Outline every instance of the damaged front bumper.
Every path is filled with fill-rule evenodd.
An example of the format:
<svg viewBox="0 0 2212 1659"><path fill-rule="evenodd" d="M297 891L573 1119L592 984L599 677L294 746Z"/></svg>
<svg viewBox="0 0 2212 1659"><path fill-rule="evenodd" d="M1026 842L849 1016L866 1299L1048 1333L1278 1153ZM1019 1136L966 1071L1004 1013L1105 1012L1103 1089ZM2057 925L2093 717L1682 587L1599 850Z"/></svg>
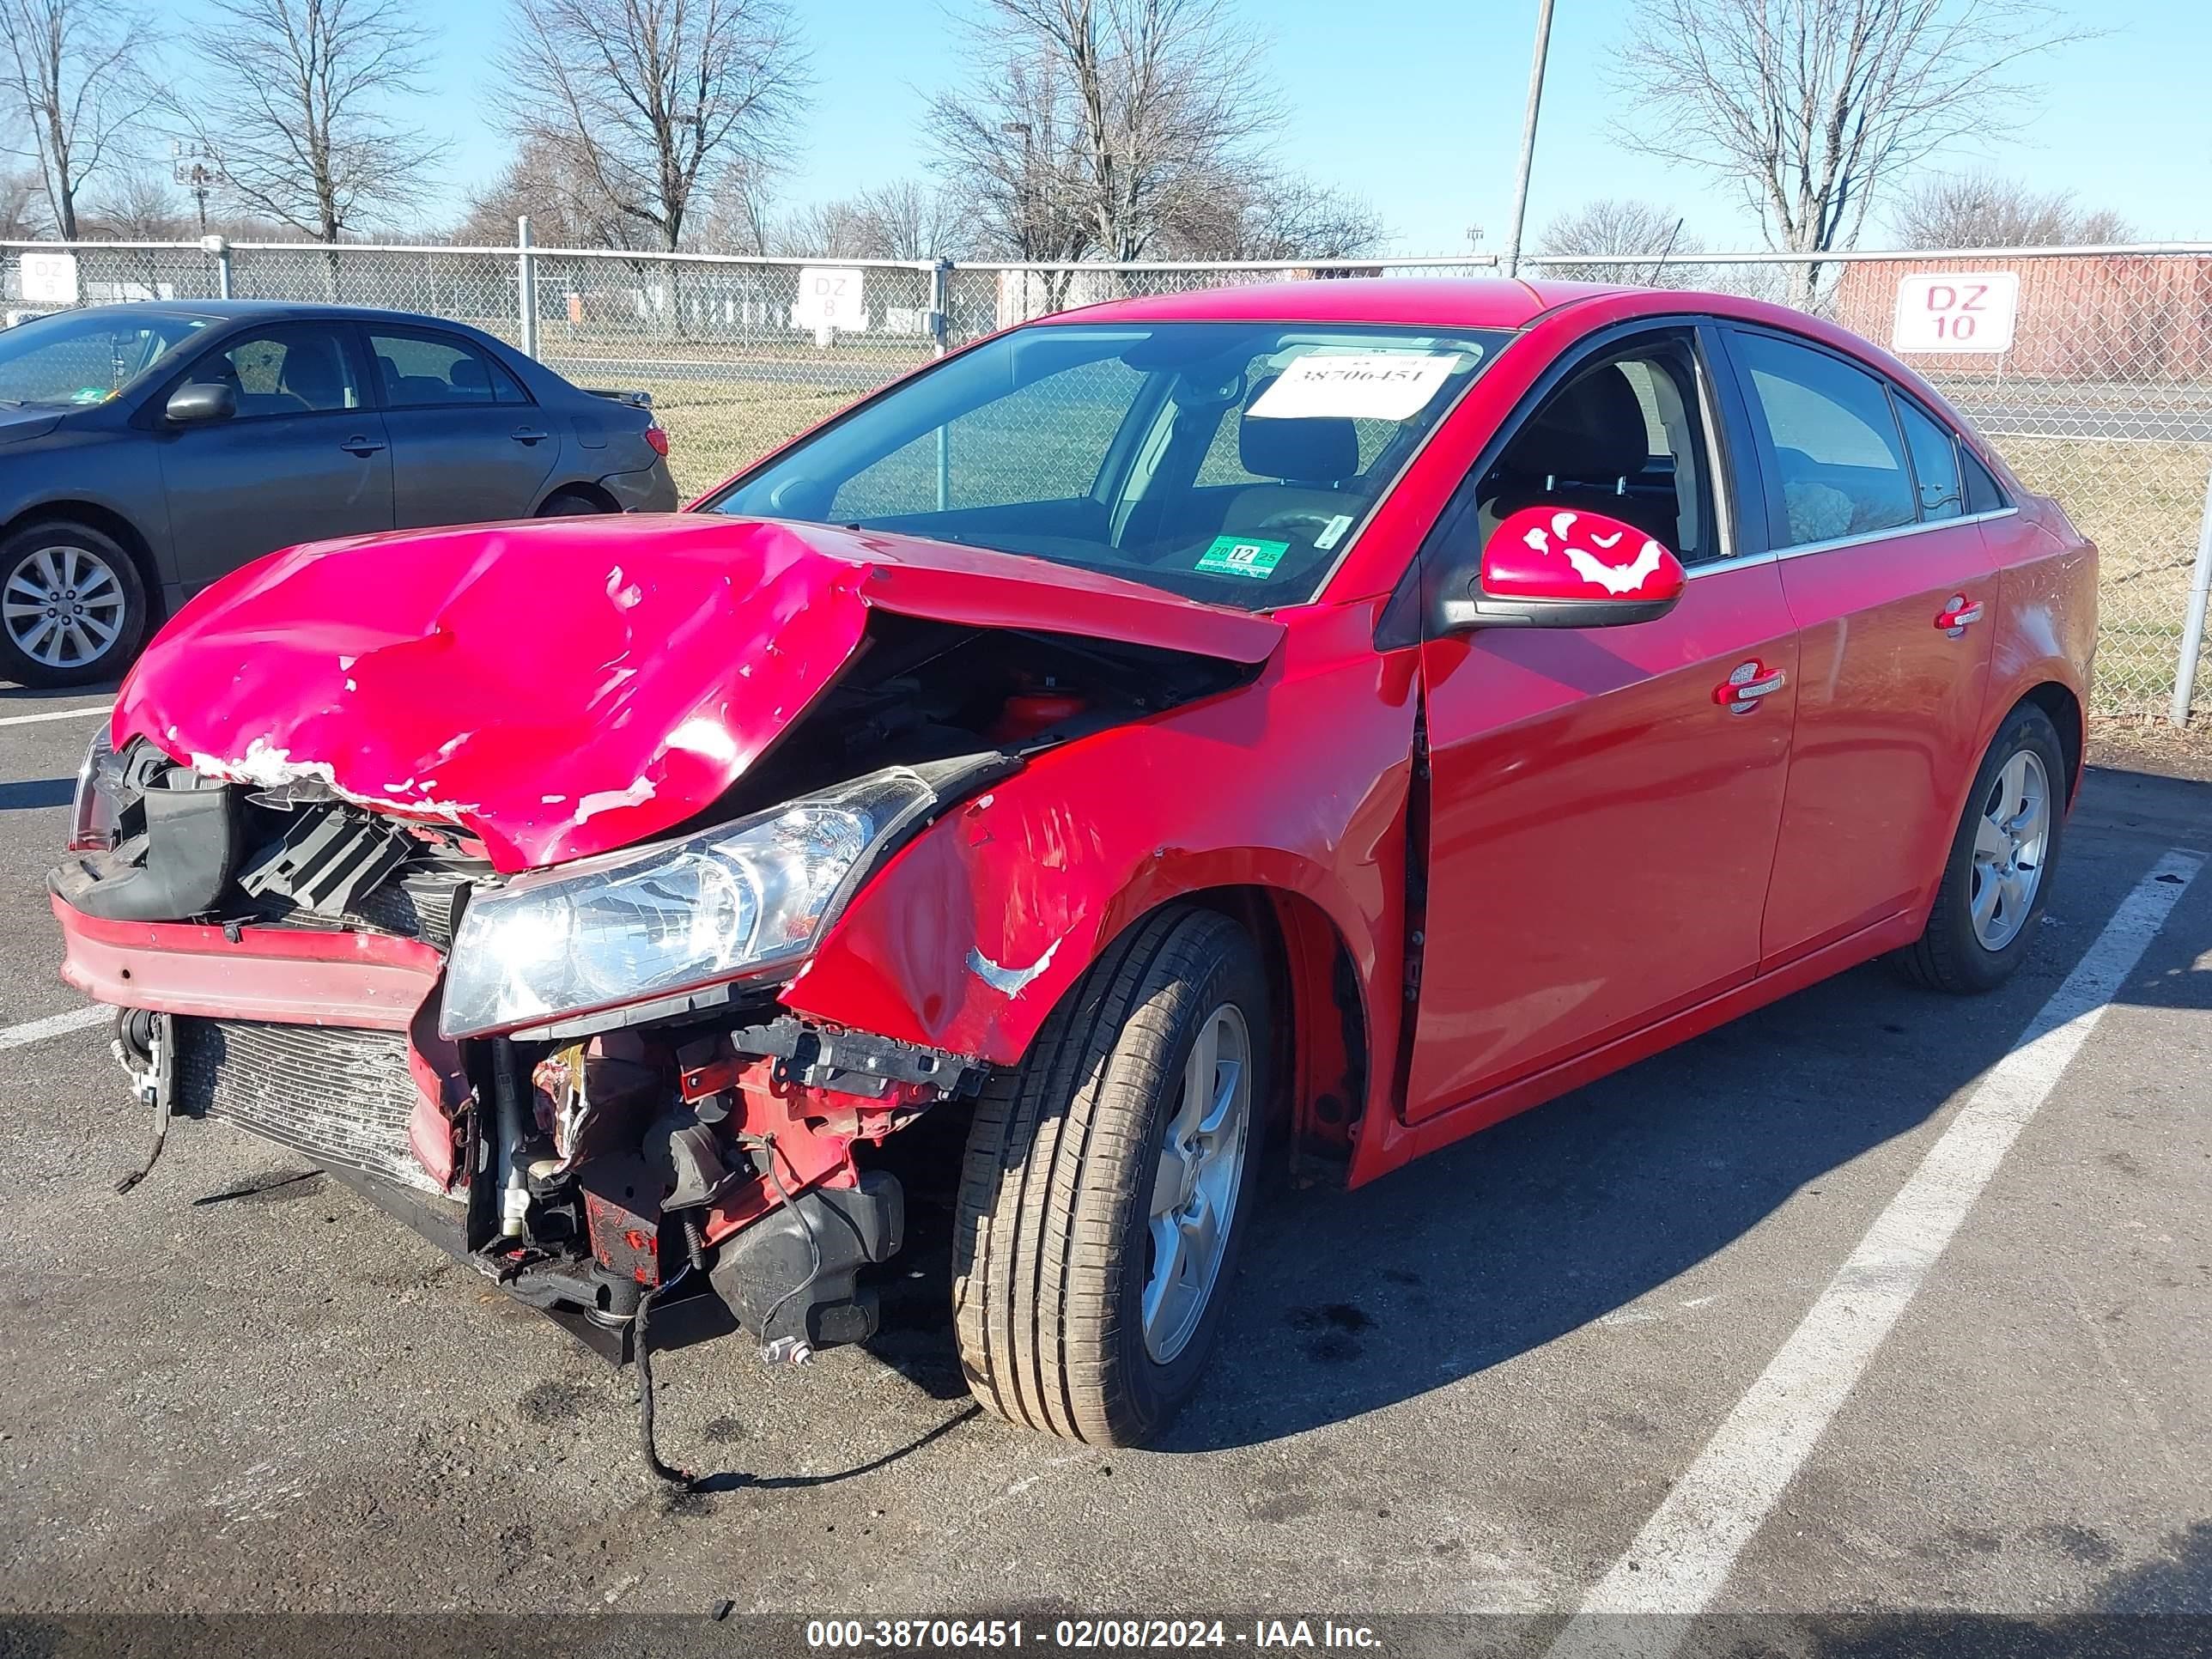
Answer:
<svg viewBox="0 0 2212 1659"><path fill-rule="evenodd" d="M618 1361L633 1357L641 1302L653 1297L653 1346L663 1348L743 1330L769 1359L801 1359L821 1346L866 1340L876 1328L874 1296L860 1275L901 1248L905 1205L896 1176L868 1161L875 1147L934 1103L975 1091L984 1068L961 1057L798 1019L775 1004L773 986L585 1036L565 1031L453 1040L438 1034L438 1012L455 904L411 906L420 937L350 917L264 914L231 884L206 920L124 920L100 914L103 887L143 868L120 850L72 854L49 879L68 983L119 1012L118 1049L164 1130L170 1116L223 1119L303 1154Z"/></svg>

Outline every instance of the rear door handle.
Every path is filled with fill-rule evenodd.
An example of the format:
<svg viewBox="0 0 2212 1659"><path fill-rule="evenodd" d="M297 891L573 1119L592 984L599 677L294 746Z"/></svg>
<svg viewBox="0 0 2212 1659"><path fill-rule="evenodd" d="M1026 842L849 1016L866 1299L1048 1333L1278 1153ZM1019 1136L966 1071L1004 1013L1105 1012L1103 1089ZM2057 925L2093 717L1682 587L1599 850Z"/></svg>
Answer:
<svg viewBox="0 0 2212 1659"><path fill-rule="evenodd" d="M387 447L385 442L362 436L355 436L343 441L339 447L343 450L356 456L365 458L384 450Z"/></svg>
<svg viewBox="0 0 2212 1659"><path fill-rule="evenodd" d="M526 446L532 446L547 439L550 435L548 432L525 428L519 429L512 434L513 441Z"/></svg>
<svg viewBox="0 0 2212 1659"><path fill-rule="evenodd" d="M1714 689L1713 702L1717 705L1728 708L1732 714L1747 714L1754 711L1762 699L1784 688L1787 674L1780 668L1769 668L1757 659L1739 665L1723 684Z"/></svg>
<svg viewBox="0 0 2212 1659"><path fill-rule="evenodd" d="M1934 626L1954 637L1960 636L1967 626L1982 619L1984 613L1982 602L1970 599L1963 594L1954 594L1934 620Z"/></svg>

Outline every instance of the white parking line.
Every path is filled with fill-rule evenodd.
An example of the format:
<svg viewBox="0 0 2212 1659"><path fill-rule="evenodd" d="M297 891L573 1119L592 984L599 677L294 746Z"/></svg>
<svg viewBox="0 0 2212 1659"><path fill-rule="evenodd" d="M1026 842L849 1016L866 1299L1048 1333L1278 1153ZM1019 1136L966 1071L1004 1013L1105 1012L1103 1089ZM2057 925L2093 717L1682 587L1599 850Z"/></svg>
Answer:
<svg viewBox="0 0 2212 1659"><path fill-rule="evenodd" d="M0 727L55 721L106 714L112 709L112 703L92 707L47 711L29 714L0 717Z"/></svg>
<svg viewBox="0 0 2212 1659"><path fill-rule="evenodd" d="M27 1045L112 1019L115 1010L98 1004L15 1025L0 1028L0 1051Z"/></svg>
<svg viewBox="0 0 2212 1659"><path fill-rule="evenodd" d="M1991 1069L1766 1368L1550 1648L1547 1659L1597 1659L1598 1655L1667 1659L1688 1636L1692 1617L1710 1605L1745 1547L1803 1463L2017 1138L2057 1082L2202 866L2203 855L2177 850L2167 853L2129 896L2011 1050Z"/></svg>

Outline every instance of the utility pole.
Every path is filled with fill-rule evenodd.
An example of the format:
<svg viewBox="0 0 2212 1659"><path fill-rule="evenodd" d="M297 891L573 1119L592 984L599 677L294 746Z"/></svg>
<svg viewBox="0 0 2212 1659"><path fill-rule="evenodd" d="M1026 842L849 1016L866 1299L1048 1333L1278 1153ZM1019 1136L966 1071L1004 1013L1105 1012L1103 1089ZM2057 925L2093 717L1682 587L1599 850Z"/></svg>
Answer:
<svg viewBox="0 0 2212 1659"><path fill-rule="evenodd" d="M1508 277L1517 274L1528 188L1548 48L1553 0L1540 0L1536 31L1504 269Z"/></svg>

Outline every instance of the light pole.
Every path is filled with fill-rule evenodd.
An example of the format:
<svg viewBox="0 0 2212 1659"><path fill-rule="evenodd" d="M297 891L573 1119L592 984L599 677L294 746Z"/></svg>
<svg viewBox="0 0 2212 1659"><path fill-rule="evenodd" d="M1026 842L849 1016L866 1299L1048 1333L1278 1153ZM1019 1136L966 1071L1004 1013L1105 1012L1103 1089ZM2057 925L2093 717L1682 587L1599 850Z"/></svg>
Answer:
<svg viewBox="0 0 2212 1659"><path fill-rule="evenodd" d="M1553 0L1539 0L1538 19L1504 262L1504 273L1510 276L1517 274L1527 199L1547 60Z"/></svg>
<svg viewBox="0 0 2212 1659"><path fill-rule="evenodd" d="M1021 137L1023 150L1016 216L1018 228L1019 251L1024 258L1035 258L1034 191L1034 135L1031 123L1012 120L1000 124L1001 133Z"/></svg>

